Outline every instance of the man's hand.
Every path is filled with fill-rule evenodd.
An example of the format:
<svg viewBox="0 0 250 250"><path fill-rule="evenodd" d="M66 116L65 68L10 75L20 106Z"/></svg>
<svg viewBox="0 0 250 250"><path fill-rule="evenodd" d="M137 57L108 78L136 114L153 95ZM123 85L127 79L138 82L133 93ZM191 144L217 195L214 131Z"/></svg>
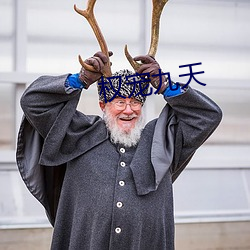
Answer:
<svg viewBox="0 0 250 250"><path fill-rule="evenodd" d="M154 58L148 55L144 56L138 56L133 59L136 61L140 61L143 63L137 71L137 73L141 74L148 73L150 74L150 78L152 86L157 89L158 89L160 84L161 84L160 91L159 89L158 93L163 93L167 87L166 83L165 85L166 79L164 75L162 75L153 77L152 75L156 75L159 74L160 65L158 63Z"/></svg>
<svg viewBox="0 0 250 250"><path fill-rule="evenodd" d="M94 72L87 70L82 67L80 72L79 74L79 78L83 84L85 84L86 89L90 87L89 86L101 78L104 65L104 64L108 62L108 58L107 57L104 53L100 52L98 52L94 54L94 56L89 58L85 60L85 63L90 65L93 66L96 71ZM109 56L113 56L113 52L109 51Z"/></svg>

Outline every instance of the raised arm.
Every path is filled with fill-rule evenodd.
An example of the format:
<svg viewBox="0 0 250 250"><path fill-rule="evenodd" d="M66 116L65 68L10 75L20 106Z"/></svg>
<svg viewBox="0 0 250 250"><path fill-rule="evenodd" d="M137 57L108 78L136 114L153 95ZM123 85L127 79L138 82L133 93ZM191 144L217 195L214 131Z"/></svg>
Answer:
<svg viewBox="0 0 250 250"><path fill-rule="evenodd" d="M189 87L183 93L172 97L164 97L173 110L176 118L177 122L175 133L175 141L174 156L172 168L173 180L174 181L186 166L195 152L208 138L212 134L219 124L222 118L222 112L218 105L208 97L202 93Z"/></svg>
<svg viewBox="0 0 250 250"><path fill-rule="evenodd" d="M173 89L170 88L168 79L163 74L159 74L160 66L156 60L148 55L135 57L134 60L143 62L137 71L140 74L150 73L151 85L161 93L171 108L172 111L176 120L174 127L175 126L173 138L165 138L165 140L172 140L174 144L174 149L172 165L171 167L173 176L173 180L175 180L188 163L195 152L205 141L209 137L219 124L222 118L222 112L218 105L208 97L202 93L191 88L190 86L185 89L181 89L181 84L175 85L171 82Z"/></svg>
<svg viewBox="0 0 250 250"><path fill-rule="evenodd" d="M80 91L75 91L70 94L66 94L65 89L65 83L68 75L63 75L61 76L44 76L40 77L31 84L26 90L21 98L20 104L23 110L25 116L29 122L39 133L43 138L45 138L56 119L58 115L63 109L68 102L74 106L76 106L80 95Z"/></svg>
<svg viewBox="0 0 250 250"><path fill-rule="evenodd" d="M25 91L21 99L21 106L28 121L40 134L44 138L45 138L56 120L59 114L65 115L65 121L72 118L77 106L81 91L81 89L88 89L90 85L97 81L102 76L101 72L107 59L105 55L101 52L97 52L94 56L87 59L85 63L95 68L96 72L89 71L82 68L79 74L72 75L70 74L59 76L43 76L34 81ZM111 51L109 55L113 55Z"/></svg>

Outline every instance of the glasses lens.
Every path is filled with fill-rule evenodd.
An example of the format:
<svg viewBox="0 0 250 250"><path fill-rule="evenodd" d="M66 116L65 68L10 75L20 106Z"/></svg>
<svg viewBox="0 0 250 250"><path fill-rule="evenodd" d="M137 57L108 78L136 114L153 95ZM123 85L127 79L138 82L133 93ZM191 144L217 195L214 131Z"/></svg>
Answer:
<svg viewBox="0 0 250 250"><path fill-rule="evenodd" d="M126 107L126 102L122 101L116 101L118 102L114 102L115 108L118 110L124 110Z"/></svg>
<svg viewBox="0 0 250 250"><path fill-rule="evenodd" d="M131 109L135 110L139 110L141 107L141 103L138 101L133 101L130 103Z"/></svg>

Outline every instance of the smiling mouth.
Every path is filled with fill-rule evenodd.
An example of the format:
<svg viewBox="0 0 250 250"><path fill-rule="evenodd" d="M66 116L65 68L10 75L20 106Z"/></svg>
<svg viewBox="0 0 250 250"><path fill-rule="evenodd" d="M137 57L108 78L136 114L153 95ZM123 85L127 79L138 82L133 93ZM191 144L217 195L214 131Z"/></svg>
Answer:
<svg viewBox="0 0 250 250"><path fill-rule="evenodd" d="M119 120L126 121L130 121L134 119L136 117L123 117L118 119L121 119Z"/></svg>

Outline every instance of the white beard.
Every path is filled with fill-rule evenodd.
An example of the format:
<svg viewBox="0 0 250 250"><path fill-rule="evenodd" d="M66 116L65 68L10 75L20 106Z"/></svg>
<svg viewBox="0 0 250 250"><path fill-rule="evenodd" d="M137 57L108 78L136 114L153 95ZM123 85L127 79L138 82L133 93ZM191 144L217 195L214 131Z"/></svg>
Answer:
<svg viewBox="0 0 250 250"><path fill-rule="evenodd" d="M121 144L126 147L130 147L135 146L138 144L141 134L142 130L144 127L144 121L142 113L139 118L135 124L135 127L133 128L128 132L122 131L117 124L116 116L114 119L111 115L107 109L104 113L103 118L106 124L107 128L110 133L110 136L111 142Z"/></svg>

